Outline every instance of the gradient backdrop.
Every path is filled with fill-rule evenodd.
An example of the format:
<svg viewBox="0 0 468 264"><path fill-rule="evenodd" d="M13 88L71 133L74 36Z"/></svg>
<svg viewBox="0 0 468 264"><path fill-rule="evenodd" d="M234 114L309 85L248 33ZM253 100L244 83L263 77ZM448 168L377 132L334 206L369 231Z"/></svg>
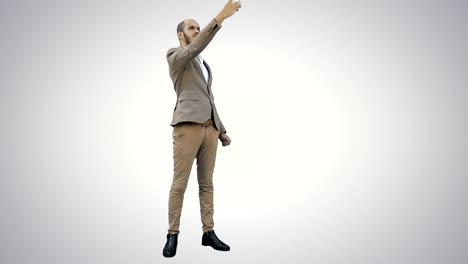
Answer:
<svg viewBox="0 0 468 264"><path fill-rule="evenodd" d="M195 18L203 28L218 12L226 1L211 0L55 1L3 0L0 5L1 149L1 191L0 262L7 264L84 264L205 263L432 264L465 264L468 258L467 202L467 102L468 3L464 1L408 0L320 1L290 0L286 1L244 0L240 12L224 22L223 27L202 55L214 71L213 87L219 112L233 141L230 147L219 148L215 179L215 229L220 237L232 247L231 252L219 252L201 246L201 228L196 177L192 174L185 198L178 252L174 259L164 259L161 254L167 229L167 200L172 177L172 129L169 125L176 98L169 76L165 55L167 49L177 46L176 25L185 18Z"/></svg>

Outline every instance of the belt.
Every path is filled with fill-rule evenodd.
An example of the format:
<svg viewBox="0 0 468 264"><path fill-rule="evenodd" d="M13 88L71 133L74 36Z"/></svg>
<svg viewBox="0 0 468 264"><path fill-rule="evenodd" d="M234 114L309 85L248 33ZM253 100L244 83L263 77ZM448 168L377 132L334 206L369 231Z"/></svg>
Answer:
<svg viewBox="0 0 468 264"><path fill-rule="evenodd" d="M205 122L200 124L202 127L208 127L212 125L213 123L213 122L211 119Z"/></svg>
<svg viewBox="0 0 468 264"><path fill-rule="evenodd" d="M203 123L187 122L181 122L176 125L199 125L203 127L208 127L212 125L213 125L213 121L211 119Z"/></svg>

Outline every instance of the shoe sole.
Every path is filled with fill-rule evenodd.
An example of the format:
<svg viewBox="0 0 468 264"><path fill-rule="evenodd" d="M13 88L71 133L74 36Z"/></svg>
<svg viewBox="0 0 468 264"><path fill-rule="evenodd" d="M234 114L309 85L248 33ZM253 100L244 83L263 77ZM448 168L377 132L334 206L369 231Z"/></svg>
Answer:
<svg viewBox="0 0 468 264"><path fill-rule="evenodd" d="M209 246L216 250L221 251L230 251L230 247L229 249L219 249L215 248L212 246L211 245L202 243L202 246Z"/></svg>
<svg viewBox="0 0 468 264"><path fill-rule="evenodd" d="M163 256L167 258L170 258L175 256L176 254L176 252L172 255L165 254L163 251Z"/></svg>

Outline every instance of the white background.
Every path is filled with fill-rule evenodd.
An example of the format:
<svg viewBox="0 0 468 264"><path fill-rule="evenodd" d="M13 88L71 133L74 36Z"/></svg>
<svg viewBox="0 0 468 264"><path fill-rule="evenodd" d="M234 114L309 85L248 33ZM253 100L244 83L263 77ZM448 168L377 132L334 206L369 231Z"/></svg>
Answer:
<svg viewBox="0 0 468 264"><path fill-rule="evenodd" d="M7 1L0 4L1 54L1 192L0 263L32 263L360 263L465 263L467 258L467 204L466 200L467 126L467 48L466 20L467 4L463 1L243 1L241 10L226 22L202 55L214 72L213 90L220 115L233 141L230 147L219 148L215 174L215 229L220 238L231 246L231 252L219 252L201 246L201 229L196 178L193 173L186 193L177 256L169 261L161 256L167 228L167 204L172 175L172 129L169 125L176 97L169 77L165 54L168 48L177 46L176 25L185 18L195 18L203 28L224 5L224 1L207 0L195 1Z"/></svg>

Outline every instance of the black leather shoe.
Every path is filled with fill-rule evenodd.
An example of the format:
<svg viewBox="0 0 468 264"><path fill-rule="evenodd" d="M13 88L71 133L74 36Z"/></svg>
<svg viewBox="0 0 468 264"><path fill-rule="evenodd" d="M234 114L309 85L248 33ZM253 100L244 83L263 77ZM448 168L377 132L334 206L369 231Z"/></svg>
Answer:
<svg viewBox="0 0 468 264"><path fill-rule="evenodd" d="M211 246L213 249L221 251L229 251L230 249L230 247L221 241L216 235L213 229L212 231L205 232L203 233L202 240L202 245L205 246Z"/></svg>
<svg viewBox="0 0 468 264"><path fill-rule="evenodd" d="M176 254L178 239L178 234L167 234L167 241L163 250L163 256L168 258L171 257L175 256Z"/></svg>

